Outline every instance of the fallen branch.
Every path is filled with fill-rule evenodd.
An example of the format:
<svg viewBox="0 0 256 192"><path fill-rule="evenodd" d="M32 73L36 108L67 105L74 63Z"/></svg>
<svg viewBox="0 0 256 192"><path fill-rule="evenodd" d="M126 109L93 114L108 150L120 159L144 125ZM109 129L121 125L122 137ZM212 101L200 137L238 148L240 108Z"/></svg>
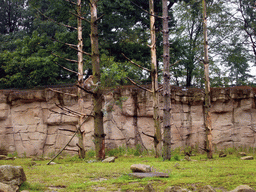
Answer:
<svg viewBox="0 0 256 192"><path fill-rule="evenodd" d="M72 140L81 128L84 123L88 120L89 116L81 123L82 124L78 126L77 129L73 135L64 147L60 150L58 154L53 157L47 164L48 165L61 154L63 150L67 147Z"/></svg>
<svg viewBox="0 0 256 192"><path fill-rule="evenodd" d="M74 115L82 117L91 116L92 118L92 115L89 115L78 112L70 109L66 107L55 103L56 106L64 111L65 111Z"/></svg>
<svg viewBox="0 0 256 192"><path fill-rule="evenodd" d="M72 117L77 117L77 115L67 114L63 112L58 112L51 109L48 110L50 111L57 114L64 115Z"/></svg>
<svg viewBox="0 0 256 192"><path fill-rule="evenodd" d="M74 97L79 97L77 95L73 94L66 93L61 91L55 90L51 88L48 88L48 90L58 93L63 94Z"/></svg>

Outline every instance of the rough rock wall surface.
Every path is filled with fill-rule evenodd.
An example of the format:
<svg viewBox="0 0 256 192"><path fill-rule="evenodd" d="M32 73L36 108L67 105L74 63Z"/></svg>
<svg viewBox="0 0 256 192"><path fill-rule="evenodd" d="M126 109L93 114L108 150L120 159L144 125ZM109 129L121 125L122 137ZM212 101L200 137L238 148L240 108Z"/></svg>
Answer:
<svg viewBox="0 0 256 192"><path fill-rule="evenodd" d="M76 87L67 87L63 88L56 88L55 90L64 92L67 94L61 94L55 91L49 89L29 90L0 90L0 147L7 149L9 153L17 152L19 156L45 155L45 156L57 153L69 140L75 132L78 118L69 109L76 111L80 108L77 106ZM127 86L111 91L107 91L104 97L104 105L103 109L104 117L104 127L106 135L106 148L113 148L124 145L132 148L138 142L148 149L153 148L153 142L152 138L145 136L142 132L146 133L150 135L154 135L152 101L152 96L150 93L143 91L131 86ZM212 110L211 108L213 131L213 144L219 149L227 147L236 147L241 146L256 147L256 99L254 90L250 87L236 87L234 88L216 88L212 89ZM171 95L172 105L172 115L171 119L172 127L172 138L173 148L189 146L198 146L203 148L205 135L203 117L203 98L204 94L202 89L183 89L176 87L172 87ZM89 118L83 126L84 142L85 147L89 149L94 147L93 140L93 119ZM92 99L90 95L84 93L84 114L90 114L93 108ZM72 154L77 154L77 147L78 139L76 136L70 143L65 151ZM134 102L134 92L136 96L137 103ZM164 108L161 101L160 109Z"/></svg>

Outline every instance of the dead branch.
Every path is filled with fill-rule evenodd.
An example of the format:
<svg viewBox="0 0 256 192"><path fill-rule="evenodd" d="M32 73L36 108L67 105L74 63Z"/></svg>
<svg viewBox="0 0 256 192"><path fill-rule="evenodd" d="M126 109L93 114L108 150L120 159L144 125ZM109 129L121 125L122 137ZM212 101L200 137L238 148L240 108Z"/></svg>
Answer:
<svg viewBox="0 0 256 192"><path fill-rule="evenodd" d="M76 132L73 130L65 129L61 128L58 129L58 130L71 132Z"/></svg>
<svg viewBox="0 0 256 192"><path fill-rule="evenodd" d="M151 93L152 93L152 91L146 88L141 86L136 83L131 79L128 77L127 78L131 83L135 85L141 89L142 89Z"/></svg>
<svg viewBox="0 0 256 192"><path fill-rule="evenodd" d="M156 139L156 137L145 133L143 132L141 133L148 137L155 139Z"/></svg>
<svg viewBox="0 0 256 192"><path fill-rule="evenodd" d="M51 109L48 110L50 111L57 114L69 116L74 117L78 117L76 116L71 114L67 114L63 112L58 112Z"/></svg>
<svg viewBox="0 0 256 192"><path fill-rule="evenodd" d="M144 9L132 1L130 2L135 5L137 7L151 16L152 16L162 19L163 17L156 15L152 14L148 11Z"/></svg>
<svg viewBox="0 0 256 192"><path fill-rule="evenodd" d="M90 94L95 94L93 92L86 89L77 84L75 85L84 91Z"/></svg>
<svg viewBox="0 0 256 192"><path fill-rule="evenodd" d="M152 71L148 69L144 67L143 67L140 65L134 62L123 54L124 53L121 53L126 59L136 66L140 68L149 72L150 72Z"/></svg>
<svg viewBox="0 0 256 192"><path fill-rule="evenodd" d="M62 59L66 59L64 60L71 62L78 63L78 61L77 60L73 60L62 57L53 53L50 53L53 55Z"/></svg>
<svg viewBox="0 0 256 192"><path fill-rule="evenodd" d="M256 129L255 131L254 129L250 127L251 130L255 133L256 133Z"/></svg>
<svg viewBox="0 0 256 192"><path fill-rule="evenodd" d="M77 95L73 94L66 93L61 91L55 90L51 88L48 88L48 90L58 93L63 94L74 97L77 97Z"/></svg>
<svg viewBox="0 0 256 192"><path fill-rule="evenodd" d="M70 69L67 68L61 65L56 62L54 63L61 67L63 68L63 69L76 74L79 75L79 73Z"/></svg>
<svg viewBox="0 0 256 192"><path fill-rule="evenodd" d="M90 116L92 117L93 116L89 114L89 115L78 112L70 109L66 107L59 104L55 103L56 106L64 111L67 111L65 112L70 113L74 115L83 117Z"/></svg>
<svg viewBox="0 0 256 192"><path fill-rule="evenodd" d="M90 21L83 17L79 16L79 15L72 12L70 12L70 13L80 19L85 21L89 23L92 23Z"/></svg>
<svg viewBox="0 0 256 192"><path fill-rule="evenodd" d="M77 46L77 45L65 43L60 41L56 39L51 38L52 40L63 44L68 46L73 49L86 55L91 56L91 54L84 51L81 51L76 48Z"/></svg>
<svg viewBox="0 0 256 192"><path fill-rule="evenodd" d="M77 6L77 3L74 2L70 0L65 0L68 2L72 4Z"/></svg>
<svg viewBox="0 0 256 192"><path fill-rule="evenodd" d="M81 128L84 123L88 120L90 116L87 116L83 122L78 126L74 134L73 135L64 147L60 150L58 154L53 157L47 164L48 165L61 154L63 150L67 147L72 140ZM92 110L90 114L92 114L93 110Z"/></svg>
<svg viewBox="0 0 256 192"><path fill-rule="evenodd" d="M77 28L72 26L66 25L62 23L58 23L58 22L48 17L39 10L40 9L35 8L37 11L38 12L50 21L51 21L59 25L70 28L77 30Z"/></svg>
<svg viewBox="0 0 256 192"><path fill-rule="evenodd" d="M103 13L102 15L98 17L95 21L96 22L98 22L104 15Z"/></svg>

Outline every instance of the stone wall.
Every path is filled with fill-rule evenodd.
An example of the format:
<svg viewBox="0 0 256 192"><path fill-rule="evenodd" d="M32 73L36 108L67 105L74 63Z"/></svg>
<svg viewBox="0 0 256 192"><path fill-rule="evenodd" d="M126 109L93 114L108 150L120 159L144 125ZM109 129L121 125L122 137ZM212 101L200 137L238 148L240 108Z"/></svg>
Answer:
<svg viewBox="0 0 256 192"><path fill-rule="evenodd" d="M68 94L60 94L47 88L36 90L0 90L0 147L7 149L10 153L17 152L19 156L44 155L48 155L56 153L65 145L75 132L78 118L71 113L66 114L56 105L60 104L64 104L64 109L78 110L76 93L77 87L65 87L53 89L64 92ZM153 143L152 138L145 136L142 132L146 133L150 135L154 135L152 101L152 95L135 87L129 86L106 91L104 98L105 103L103 111L104 113L104 127L106 135L106 148L114 148L121 145L132 147L138 142L148 149L153 148ZM212 89L212 105L213 143L218 149L236 146L256 147L256 106L255 91L250 87L235 87L233 88L216 88ZM177 87L172 87L172 115L171 119L172 127L172 138L173 148L188 146L198 146L203 148L205 135L203 121L203 90L194 88L184 90ZM87 149L94 147L93 140L93 119L89 118L82 127L83 133L85 136L84 144ZM91 95L84 94L84 113L89 115L93 107ZM76 136L68 146L65 151L72 154L76 154L78 138ZM161 101L160 109L164 108ZM135 137L137 131L140 136Z"/></svg>

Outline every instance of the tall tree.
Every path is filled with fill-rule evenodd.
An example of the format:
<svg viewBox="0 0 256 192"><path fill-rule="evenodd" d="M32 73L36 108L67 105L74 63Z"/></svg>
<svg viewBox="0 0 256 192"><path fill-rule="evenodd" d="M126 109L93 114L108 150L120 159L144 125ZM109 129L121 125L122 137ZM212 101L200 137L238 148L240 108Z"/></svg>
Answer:
<svg viewBox="0 0 256 192"><path fill-rule="evenodd" d="M164 80L163 87L163 106L164 104L163 113L163 128L164 132L163 139L163 160L170 160L171 158L171 124L170 120L171 114L170 115L171 107L170 96L171 92L170 87L170 79L169 64L170 66L169 59L169 40L168 13L168 1L166 0L162 0L162 8L163 12L162 16L163 22L163 76Z"/></svg>
<svg viewBox="0 0 256 192"><path fill-rule="evenodd" d="M176 84L183 85L187 87L192 87L194 78L196 75L195 71L199 66L199 58L201 55L200 47L202 39L202 28L200 4L197 0L193 0L191 1L183 1L178 4L175 8L175 12L174 14L176 18L176 26L174 42L171 46L173 51L172 53L174 57L171 61L175 62L175 60L181 60L178 65L174 66L172 73L177 77L178 74L179 78L180 79L176 78ZM180 76L184 76L185 77L181 79Z"/></svg>
<svg viewBox="0 0 256 192"><path fill-rule="evenodd" d="M94 139L96 155L97 159L104 159L105 157L105 137L103 123L103 117L102 106L103 98L102 89L98 86L97 86L93 93L94 111ZM90 0L91 20L91 51L93 75L93 81L95 85L99 85L101 80L100 61L99 47L98 38L98 23L100 18L98 18L97 11L97 6L98 0Z"/></svg>
<svg viewBox="0 0 256 192"><path fill-rule="evenodd" d="M155 133L154 137L155 157L159 157L161 156L162 146L162 138L160 122L159 109L159 102L158 83L158 71L157 62L156 43L156 38L155 19L154 4L154 0L149 0L149 4L150 22L151 44L150 46L151 50L151 72L152 84L153 104L153 114Z"/></svg>
<svg viewBox="0 0 256 192"><path fill-rule="evenodd" d="M255 58L255 64L256 62L256 20L255 22L256 14L256 4L254 0L238 0L239 5L239 9L238 9L240 12L241 13L243 26L242 27L243 29L246 33L246 37L249 42L250 42L252 50L254 54Z"/></svg>
<svg viewBox="0 0 256 192"><path fill-rule="evenodd" d="M207 31L207 21L206 4L206 0L202 0L203 14L203 25L204 45L204 61L203 59L204 67L205 89L204 108L204 122L206 134L206 143L205 147L207 154L208 158L211 159L213 158L212 139L212 125L210 108L211 106L210 88L209 69L209 65L208 50Z"/></svg>
<svg viewBox="0 0 256 192"><path fill-rule="evenodd" d="M81 6L82 8L81 0L77 0L77 23L78 45L77 43L78 54L77 52L78 60L78 85L81 87L83 87L83 75L84 71L83 66L83 45L82 26L82 17ZM85 150L83 141L84 139L84 135L82 131L81 132L81 127L84 120L83 121L83 116L80 116L78 121L79 133L78 131L79 143L78 142L79 150L79 154L80 158L85 158ZM81 88L78 87L78 104L80 109L79 112L82 113L83 113L83 97Z"/></svg>

